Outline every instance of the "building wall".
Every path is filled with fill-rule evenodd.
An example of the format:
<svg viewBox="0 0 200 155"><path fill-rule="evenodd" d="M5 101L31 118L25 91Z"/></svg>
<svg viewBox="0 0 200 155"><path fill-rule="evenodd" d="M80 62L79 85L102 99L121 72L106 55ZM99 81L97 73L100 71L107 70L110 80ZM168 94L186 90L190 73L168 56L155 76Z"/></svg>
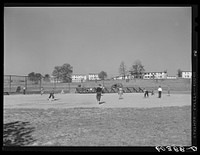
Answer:
<svg viewBox="0 0 200 155"><path fill-rule="evenodd" d="M192 72L188 71L182 71L182 78L191 78L192 76Z"/></svg>
<svg viewBox="0 0 200 155"><path fill-rule="evenodd" d="M144 73L143 79L154 79L152 78L157 79L163 79L167 78L167 73L161 72L148 72Z"/></svg>
<svg viewBox="0 0 200 155"><path fill-rule="evenodd" d="M134 76L132 75L126 75L125 77L121 76L117 76L112 78L114 80L118 80L127 79L125 80L130 79L128 80L133 79L134 79Z"/></svg>
<svg viewBox="0 0 200 155"><path fill-rule="evenodd" d="M80 75L76 74L78 75L72 75L72 82L85 82L87 80L87 76L85 75Z"/></svg>
<svg viewBox="0 0 200 155"><path fill-rule="evenodd" d="M97 76L99 75L95 73L93 74L89 74L88 76L88 80L100 80L99 76Z"/></svg>
<svg viewBox="0 0 200 155"><path fill-rule="evenodd" d="M175 76L167 76L167 79L177 79L177 77Z"/></svg>

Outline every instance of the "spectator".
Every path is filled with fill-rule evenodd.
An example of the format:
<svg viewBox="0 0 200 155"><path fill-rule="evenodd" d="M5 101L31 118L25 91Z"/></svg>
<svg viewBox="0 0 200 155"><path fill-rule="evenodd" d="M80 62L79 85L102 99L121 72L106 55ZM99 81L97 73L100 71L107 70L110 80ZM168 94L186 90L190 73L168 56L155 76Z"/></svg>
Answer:
<svg viewBox="0 0 200 155"><path fill-rule="evenodd" d="M144 87L144 97L148 97L149 96L148 93L148 89L147 91Z"/></svg>
<svg viewBox="0 0 200 155"><path fill-rule="evenodd" d="M119 97L119 99L123 99L122 94L123 96L123 90L120 86L118 91Z"/></svg>
<svg viewBox="0 0 200 155"><path fill-rule="evenodd" d="M96 98L99 104L100 104L100 102L102 94L103 87L101 85L100 83L96 90Z"/></svg>
<svg viewBox="0 0 200 155"><path fill-rule="evenodd" d="M25 96L26 92L26 87L24 85L23 89L23 93Z"/></svg>
<svg viewBox="0 0 200 155"><path fill-rule="evenodd" d="M168 96L170 96L170 88L168 86Z"/></svg>
<svg viewBox="0 0 200 155"><path fill-rule="evenodd" d="M161 86L159 86L158 91L158 98L161 98L162 90Z"/></svg>
<svg viewBox="0 0 200 155"><path fill-rule="evenodd" d="M151 93L151 95L154 95L154 90L152 90Z"/></svg>
<svg viewBox="0 0 200 155"><path fill-rule="evenodd" d="M44 89L45 88L41 87L41 95L45 94L44 93Z"/></svg>

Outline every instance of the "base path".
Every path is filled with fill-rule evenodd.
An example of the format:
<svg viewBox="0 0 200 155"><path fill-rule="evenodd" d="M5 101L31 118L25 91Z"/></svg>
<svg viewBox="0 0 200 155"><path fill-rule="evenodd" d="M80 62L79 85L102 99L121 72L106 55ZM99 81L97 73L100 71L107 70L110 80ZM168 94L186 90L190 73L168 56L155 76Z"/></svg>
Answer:
<svg viewBox="0 0 200 155"><path fill-rule="evenodd" d="M143 93L135 93L132 94L128 93L130 94L125 94L123 95L123 99L119 99L119 98L118 94L104 94L101 98L101 102L100 106L96 100L96 94L55 94L55 97L59 100L52 101L48 101L47 99L49 95L48 94L42 95L9 95L5 95L4 98L4 108L37 108L41 109L56 108L76 108L80 107L85 108L93 107L108 108L123 108L127 107L138 108L164 107L169 106L180 106L191 105L191 94L170 94L172 95L168 96L165 94L162 95L162 98L158 98L158 96L157 95L153 95L146 98L144 98Z"/></svg>

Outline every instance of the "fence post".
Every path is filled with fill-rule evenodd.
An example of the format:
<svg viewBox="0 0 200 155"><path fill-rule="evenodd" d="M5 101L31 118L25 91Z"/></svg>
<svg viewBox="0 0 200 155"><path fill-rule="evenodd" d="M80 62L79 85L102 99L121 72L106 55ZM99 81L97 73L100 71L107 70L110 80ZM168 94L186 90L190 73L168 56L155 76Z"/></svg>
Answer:
<svg viewBox="0 0 200 155"><path fill-rule="evenodd" d="M9 75L10 79L9 77L9 91L11 94L11 75Z"/></svg>

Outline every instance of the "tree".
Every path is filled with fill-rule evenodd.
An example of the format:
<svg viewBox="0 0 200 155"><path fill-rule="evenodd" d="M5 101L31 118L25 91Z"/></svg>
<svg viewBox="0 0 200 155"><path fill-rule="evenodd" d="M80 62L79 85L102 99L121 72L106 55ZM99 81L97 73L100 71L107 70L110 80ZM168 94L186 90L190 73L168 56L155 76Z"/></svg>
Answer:
<svg viewBox="0 0 200 155"><path fill-rule="evenodd" d="M177 72L178 77L182 77L182 70L180 69L177 70L178 74Z"/></svg>
<svg viewBox="0 0 200 155"><path fill-rule="evenodd" d="M130 69L131 76L132 74L134 77L135 78L142 78L142 76L145 70L143 65L142 64L140 60L136 60L132 65Z"/></svg>
<svg viewBox="0 0 200 155"><path fill-rule="evenodd" d="M36 73L32 72L28 74L28 79L31 81L35 82L35 84L38 84L38 81L40 81L42 77L43 76L39 73Z"/></svg>
<svg viewBox="0 0 200 155"><path fill-rule="evenodd" d="M36 73L32 72L28 74L28 79L31 81L35 81L35 74Z"/></svg>
<svg viewBox="0 0 200 155"><path fill-rule="evenodd" d="M42 79L42 75L40 73L36 73L35 75L36 81L38 81Z"/></svg>
<svg viewBox="0 0 200 155"><path fill-rule="evenodd" d="M54 77L55 78L57 79L55 80L61 80L61 66L55 66L53 71L52 74Z"/></svg>
<svg viewBox="0 0 200 155"><path fill-rule="evenodd" d="M49 74L45 74L44 78L44 82L45 81L49 82L50 80L50 75Z"/></svg>
<svg viewBox="0 0 200 155"><path fill-rule="evenodd" d="M71 76L73 72L73 68L70 64L66 63L61 66L57 66L55 67L53 73L52 71L52 75L58 80L61 80L63 82L71 82L72 78L71 80Z"/></svg>
<svg viewBox="0 0 200 155"><path fill-rule="evenodd" d="M127 72L127 69L125 65L124 61L122 61L119 68L119 75L123 77L124 80Z"/></svg>
<svg viewBox="0 0 200 155"><path fill-rule="evenodd" d="M104 81L107 77L107 73L105 71L101 71L98 75L101 80L103 80L103 87L104 85Z"/></svg>
<svg viewBox="0 0 200 155"><path fill-rule="evenodd" d="M106 77L107 79L107 73L105 71L101 71L98 75L101 80L105 80Z"/></svg>
<svg viewBox="0 0 200 155"><path fill-rule="evenodd" d="M64 66L61 67L61 73L63 74L61 74L63 82L71 82L72 80L71 76L73 72L73 68L70 64L66 63L62 65Z"/></svg>

